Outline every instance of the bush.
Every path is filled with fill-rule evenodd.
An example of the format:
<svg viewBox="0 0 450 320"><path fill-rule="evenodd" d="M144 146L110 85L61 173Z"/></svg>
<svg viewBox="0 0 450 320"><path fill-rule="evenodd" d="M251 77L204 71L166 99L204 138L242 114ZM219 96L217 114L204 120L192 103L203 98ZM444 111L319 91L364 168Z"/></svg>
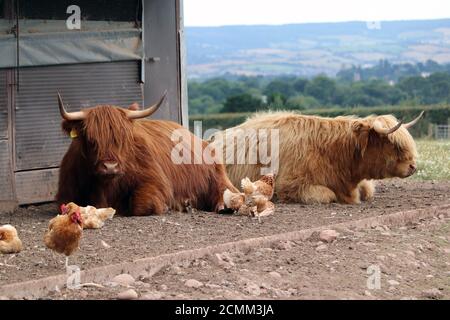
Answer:
<svg viewBox="0 0 450 320"><path fill-rule="evenodd" d="M450 118L450 105L436 106L413 106L409 107L401 106L390 107L356 108L342 108L320 109L314 109L304 110L300 113L328 117L334 117L344 115L355 115L363 117L373 114L392 114L407 123L419 115L422 110L425 110L424 118L415 126L411 129L411 133L416 137L422 137L427 135L429 124L447 124ZM203 126L203 130L212 128L221 129L229 128L243 123L252 113L248 112L246 113L227 113L203 115L190 116L190 126L193 127L193 121L202 121Z"/></svg>
<svg viewBox="0 0 450 320"><path fill-rule="evenodd" d="M293 110L303 110L313 108L319 108L320 106L319 100L318 102L314 97L308 96L307 96L300 95L289 98L286 103L286 107Z"/></svg>
<svg viewBox="0 0 450 320"><path fill-rule="evenodd" d="M259 110L263 104L261 99L246 93L243 94L235 95L227 98L223 108L223 112L253 112Z"/></svg>

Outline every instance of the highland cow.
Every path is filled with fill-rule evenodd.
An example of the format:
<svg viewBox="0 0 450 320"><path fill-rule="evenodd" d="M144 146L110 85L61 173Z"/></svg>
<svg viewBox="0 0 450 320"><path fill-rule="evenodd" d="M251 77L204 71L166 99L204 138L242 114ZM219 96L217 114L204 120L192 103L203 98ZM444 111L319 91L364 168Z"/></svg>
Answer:
<svg viewBox="0 0 450 320"><path fill-rule="evenodd" d="M207 144L176 123L170 121L142 119L154 113L164 101L165 96L154 106L138 111L136 106L125 109L108 105L102 105L76 112L66 112L62 98L58 95L59 109L63 118L62 127L65 132L72 137L72 142L60 165L59 183L56 199L59 204L73 202L81 206L112 207L119 213L139 216L153 214L161 214L170 209L183 210L187 204L198 209L208 211L217 211L223 209L223 193L226 188L235 189L227 178L224 166L215 162L208 164L174 164L171 158L171 153L177 142L172 140L172 135L176 130L187 141L195 142L204 148ZM198 150L191 148L192 158Z"/></svg>
<svg viewBox="0 0 450 320"><path fill-rule="evenodd" d="M415 173L417 168L416 161L417 154L415 142L407 130L421 118L422 114L410 123L403 124L391 115L361 117L345 116L331 118L303 115L291 112L258 113L239 126L227 130L214 136L212 146L223 146L233 139L233 131L238 129L243 132L256 132L262 129L278 130L279 142L278 146L268 145L269 150L277 148L279 165L276 182L276 194L279 200L306 203L325 203L336 202L352 204L373 198L375 189L373 180L395 177L406 178ZM236 185L244 178L256 179L260 177L262 164L238 164L231 158L237 152L226 148L222 148L223 160L227 165L227 172L232 182ZM238 153L249 156L251 148L260 148L261 141L252 133L247 141L257 141L256 145L251 143L242 143L236 147Z"/></svg>

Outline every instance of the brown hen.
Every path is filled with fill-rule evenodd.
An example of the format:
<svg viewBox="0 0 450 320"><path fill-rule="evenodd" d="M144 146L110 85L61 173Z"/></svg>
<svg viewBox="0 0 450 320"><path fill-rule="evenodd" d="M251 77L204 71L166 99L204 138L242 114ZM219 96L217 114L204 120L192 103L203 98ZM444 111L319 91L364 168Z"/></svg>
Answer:
<svg viewBox="0 0 450 320"><path fill-rule="evenodd" d="M79 207L72 202L66 205L61 205L61 214L50 220L47 232L44 237L44 241L47 247L55 251L68 257L78 249L82 233L82 218ZM67 258L66 260L66 266L67 264Z"/></svg>

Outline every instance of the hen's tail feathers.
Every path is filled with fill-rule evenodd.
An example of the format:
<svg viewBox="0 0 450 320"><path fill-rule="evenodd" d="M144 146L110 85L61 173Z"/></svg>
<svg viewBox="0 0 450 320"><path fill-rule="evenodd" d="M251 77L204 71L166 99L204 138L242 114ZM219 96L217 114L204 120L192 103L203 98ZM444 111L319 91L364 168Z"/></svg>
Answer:
<svg viewBox="0 0 450 320"><path fill-rule="evenodd" d="M97 209L97 214L99 218L103 221L107 220L108 219L112 219L116 212L116 210L112 208L104 208L102 209Z"/></svg>

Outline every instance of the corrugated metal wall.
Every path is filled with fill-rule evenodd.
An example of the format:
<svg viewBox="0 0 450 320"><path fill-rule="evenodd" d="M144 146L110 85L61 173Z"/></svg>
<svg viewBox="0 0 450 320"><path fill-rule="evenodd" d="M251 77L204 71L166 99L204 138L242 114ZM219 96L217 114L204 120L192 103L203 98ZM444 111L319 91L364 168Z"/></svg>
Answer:
<svg viewBox="0 0 450 320"><path fill-rule="evenodd" d="M147 59L143 61L141 69L141 61L130 61L32 67L24 67L20 69L19 90L7 89L6 74L12 78L13 70L0 70L0 212L6 210L8 203L28 204L53 200L56 189L59 164L71 140L63 134L60 127L61 120L57 104L56 91L60 91L70 111L101 104L113 104L125 107L134 102L142 104L153 104L166 89L169 93L168 99L154 117L183 122L187 113L187 105L181 92L185 92L185 82L181 76L184 71L184 60L179 56L182 38L180 20L182 15L180 0L143 0L145 9L145 32L142 36L145 41L145 52ZM145 103L141 102L143 87L145 87ZM145 85L140 85L141 75L145 80ZM12 119L10 128L7 126ZM57 58L54 63L59 64Z"/></svg>
<svg viewBox="0 0 450 320"><path fill-rule="evenodd" d="M12 182L10 162L10 155L8 151L8 140L0 140L0 201L11 201L14 197L12 187ZM0 210L2 209L0 203Z"/></svg>
<svg viewBox="0 0 450 320"><path fill-rule="evenodd" d="M0 70L0 139L5 138L7 137L8 123L8 118L7 97L7 91L6 74L6 70Z"/></svg>
<svg viewBox="0 0 450 320"><path fill-rule="evenodd" d="M7 140L8 134L8 106L6 74L7 74L6 70L0 70L0 211L3 205L1 202L4 201L11 201L14 197L12 186L11 165L11 159L9 149L9 141Z"/></svg>
<svg viewBox="0 0 450 320"><path fill-rule="evenodd" d="M15 119L16 171L54 167L58 166L70 142L63 134L60 127L61 119L59 114L56 95L58 90L71 111L100 104L112 104L125 107L134 102L142 103L142 97L141 86L138 82L140 78L139 64L136 60L129 62L99 63L29 68L21 69L20 78L20 89L17 93Z"/></svg>

